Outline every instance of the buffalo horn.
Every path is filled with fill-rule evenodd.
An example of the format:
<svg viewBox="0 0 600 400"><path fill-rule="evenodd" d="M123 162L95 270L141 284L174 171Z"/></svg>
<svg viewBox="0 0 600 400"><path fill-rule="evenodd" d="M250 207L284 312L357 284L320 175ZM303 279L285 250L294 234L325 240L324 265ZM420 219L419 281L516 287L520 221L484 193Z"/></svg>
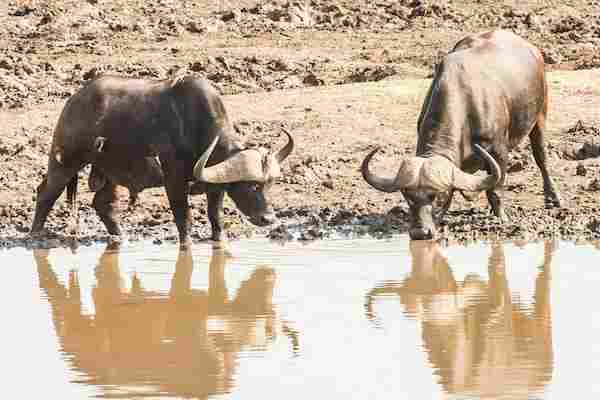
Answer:
<svg viewBox="0 0 600 400"><path fill-rule="evenodd" d="M276 159L278 163L282 163L291 153L293 150L294 146L294 142L292 137L290 133L286 130L282 128L282 131L287 135L288 139L288 141L286 145L275 154L275 159Z"/></svg>
<svg viewBox="0 0 600 400"><path fill-rule="evenodd" d="M455 168L453 176L453 186L455 189L473 192L488 190L493 189L501 181L502 173L500 167L494 158L482 147L478 144L474 144L474 149L490 166L491 175L485 176L478 176L464 172L457 167L453 167Z"/></svg>
<svg viewBox="0 0 600 400"><path fill-rule="evenodd" d="M203 153L194 166L193 175L196 179L202 181L207 181L204 179L204 173L206 164L212 153L218 141L219 137L215 135L215 137L205 152Z"/></svg>
<svg viewBox="0 0 600 400"><path fill-rule="evenodd" d="M373 187L378 190L389 193L398 191L402 189L401 183L397 176L396 178L386 178L377 176L372 173L369 169L369 165L370 161L375 154L381 149L378 147L366 156L361 166L361 171L364 179L368 183Z"/></svg>
<svg viewBox="0 0 600 400"><path fill-rule="evenodd" d="M206 167L206 163L216 144L217 140L216 138L203 155L199 159L194 168L194 177L198 180L209 183L220 184L244 181L250 181L263 182L265 179L265 174L263 170L263 152L258 149L245 149L235 153L225 160L209 167Z"/></svg>

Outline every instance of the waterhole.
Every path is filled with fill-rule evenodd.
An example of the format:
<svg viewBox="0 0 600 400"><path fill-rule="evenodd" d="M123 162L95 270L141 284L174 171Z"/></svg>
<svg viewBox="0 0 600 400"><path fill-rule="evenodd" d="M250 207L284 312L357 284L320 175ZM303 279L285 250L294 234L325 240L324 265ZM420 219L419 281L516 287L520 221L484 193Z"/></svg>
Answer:
<svg viewBox="0 0 600 400"><path fill-rule="evenodd" d="M0 330L1 378L4 398L105 398L344 399L561 399L574 395L582 399L600 393L600 250L593 246L554 241L525 244L483 243L465 246L409 241L402 236L387 240L331 240L309 244L291 243L281 246L260 238L231 243L231 255L199 243L183 253L175 246L142 243L79 248L75 254L67 249L35 250L14 249L1 254L0 313L5 319Z"/></svg>

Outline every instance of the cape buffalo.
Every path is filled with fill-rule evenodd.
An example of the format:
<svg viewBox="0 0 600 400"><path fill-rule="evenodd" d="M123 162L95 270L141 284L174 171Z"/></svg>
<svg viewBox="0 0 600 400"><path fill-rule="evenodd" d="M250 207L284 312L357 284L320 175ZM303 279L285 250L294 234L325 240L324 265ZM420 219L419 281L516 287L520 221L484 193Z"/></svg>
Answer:
<svg viewBox="0 0 600 400"><path fill-rule="evenodd" d="M32 233L41 231L49 212L65 187L77 225L76 196L78 173L85 165L91 164L90 189L97 191L93 200L93 207L111 235L120 235L120 230L114 215L117 184L127 187L134 197L145 188L164 185L182 244L188 241L189 216L188 197L190 180L196 180L194 193L206 192L213 240L220 240L222 231L221 212L224 192L228 193L240 210L256 225L263 226L274 222L273 214L264 193L281 174L280 163L292 152L294 145L291 135L287 131L288 143L280 150L271 154L266 148L245 148L233 139L232 128L223 103L216 92L206 81L189 76L157 81L104 76L93 81L72 96L64 107L55 130L49 156L47 175L39 186Z"/></svg>
<svg viewBox="0 0 600 400"><path fill-rule="evenodd" d="M428 239L433 237L435 232L432 204L440 193L450 194L440 214L444 214L450 205L454 191L486 191L488 201L495 215L503 220L504 214L498 193L505 183L508 153L520 143L525 136L529 136L534 157L543 177L545 199L548 206L560 207L560 199L547 168L543 137L548 103L548 91L545 79L543 57L538 49L513 33L505 31L494 31L468 36L460 41L438 66L418 119L418 139L416 156L403 161L395 178L384 178L371 174L368 164L378 149L371 152L362 163L362 173L365 180L376 189L387 192L402 191L410 208L412 219L409 234L412 239ZM479 176L471 174L484 167L490 176Z"/></svg>

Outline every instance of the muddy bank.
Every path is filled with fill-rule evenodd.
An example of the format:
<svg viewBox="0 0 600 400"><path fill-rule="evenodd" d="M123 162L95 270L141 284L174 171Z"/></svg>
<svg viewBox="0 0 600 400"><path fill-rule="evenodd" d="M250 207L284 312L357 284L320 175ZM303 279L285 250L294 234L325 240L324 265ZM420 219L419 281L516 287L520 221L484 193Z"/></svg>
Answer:
<svg viewBox="0 0 600 400"><path fill-rule="evenodd" d="M546 60L551 96L547 138L552 170L564 200L564 209L544 210L540 177L526 141L511 155L508 183L504 195L509 222L501 224L489 215L485 196L476 196L472 203L458 198L440 229L443 236L456 239L543 237L595 239L598 231L596 216L600 186L600 110L600 71L588 69L598 67L600 7L593 1L578 1L551 7L535 2L445 2L414 0L369 2L347 0L191 2L164 0L153 3L119 0L76 1L72 0L38 1L9 1L0 5L0 126L0 240L5 247L36 245L27 237L35 202L35 189L44 175L53 127L67 98L90 79L105 73L147 78L165 78L187 73L208 79L222 94L239 139L252 144L272 145L278 142L281 125L292 131L299 146L285 164L283 180L270 194L281 221L267 230L251 227L228 200L225 210L226 230L231 239L262 233L276 240L309 240L345 235L370 235L376 238L406 232L408 216L402 195L378 193L362 181L358 168L365 154L376 146L383 147L373 165L377 171L391 175L402 157L414 154L416 120L433 66L457 40L472 32L500 28L513 30L542 48ZM130 240L173 241L177 235L163 190L143 191L137 206L129 208L125 191L121 203L122 226ZM79 184L81 233L78 241L84 244L108 239L92 208L86 169ZM209 236L204 196L192 198L193 240ZM60 198L48 221L48 229L58 235L65 234L70 221L68 210ZM72 239L51 234L44 246L70 244Z"/></svg>
<svg viewBox="0 0 600 400"><path fill-rule="evenodd" d="M550 69L588 69L600 66L600 7L591 1L574 1L571 5L543 6L536 2L503 3L464 1L447 2L423 0L350 1L346 0L189 2L169 0L153 3L119 0L76 1L72 0L40 1L8 1L0 10L0 108L16 109L68 97L84 82L102 73L113 73L131 76L162 78L185 72L207 77L223 94L247 93L294 88L428 76L435 64L457 40L469 33L492 29L509 29L528 39L541 48Z"/></svg>
<svg viewBox="0 0 600 400"><path fill-rule="evenodd" d="M291 131L296 138L297 149L283 165L283 178L269 193L280 221L265 229L257 229L243 218L230 200L226 199L224 212L225 230L230 240L256 235L265 235L276 241L298 240L307 242L323 238L368 236L379 238L405 233L409 224L407 206L400 194L385 194L370 188L361 177L359 167L364 155L377 144L383 148L372 164L375 170L391 176L403 157L414 154L416 116L428 84L427 80L414 80L357 84L331 87L224 96L239 138L249 144L279 145L281 125ZM476 240L558 238L570 240L594 240L598 238L598 194L600 190L600 162L598 147L600 116L593 100L600 88L589 82L599 82L600 71L550 73L549 79L552 96L547 143L552 173L559 186L564 208L547 210L543 206L541 178L526 140L510 155L508 182L503 195L508 221L501 223L490 214L484 193L467 201L458 195L446 219L440 223L440 236L461 241ZM52 234L39 240L28 237L35 201L35 189L45 172L52 127L62 107L62 103L48 104L20 112L0 112L0 122L6 129L0 141L0 161L4 167L0 172L0 242L3 247L26 246L69 246L74 239L66 236L71 219L63 198L59 199L48 220L47 227ZM128 240L148 240L157 244L176 241L177 235L166 197L162 188L143 191L136 206L128 206L128 193L123 189L120 200L122 228ZM109 240L91 205L92 195L87 185L87 169L80 174L79 197L80 235L77 242L84 245ZM199 242L210 235L204 195L191 196L193 226L192 239Z"/></svg>
<svg viewBox="0 0 600 400"><path fill-rule="evenodd" d="M501 222L485 208L473 207L452 211L439 223L439 234L436 239L465 243L480 241L534 241L548 239L557 239L579 242L596 241L600 240L600 220L597 207L546 209L542 207L521 207L506 206L507 222ZM409 225L408 208L398 206L385 213L366 214L357 210L342 208L291 208L277 212L279 220L271 228L254 228L234 211L227 219L227 241L234 241L259 235L281 244L291 241L296 241L308 243L314 240L369 237L376 239L387 239L400 234L407 234ZM66 225L54 224L55 230L33 238L25 234L28 229L2 227L4 234L0 239L0 247L8 249L13 247L44 248L90 246L98 243L127 241L131 242L146 241L156 245L177 243L177 233L169 216L165 215L165 219L147 219L139 225L125 224L126 233L121 237L108 236L102 229L89 229L77 236L63 235ZM191 235L192 243L209 242L210 230L206 221L196 218Z"/></svg>

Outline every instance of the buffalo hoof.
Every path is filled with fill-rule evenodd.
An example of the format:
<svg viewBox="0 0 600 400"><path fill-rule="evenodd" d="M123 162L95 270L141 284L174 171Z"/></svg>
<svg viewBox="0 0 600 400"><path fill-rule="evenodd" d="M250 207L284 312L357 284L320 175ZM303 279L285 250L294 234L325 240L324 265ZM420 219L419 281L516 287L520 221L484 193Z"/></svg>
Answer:
<svg viewBox="0 0 600 400"><path fill-rule="evenodd" d="M179 250L183 252L184 252L191 248L192 243L190 239L189 238L187 239L180 240L179 245Z"/></svg>
<svg viewBox="0 0 600 400"><path fill-rule="evenodd" d="M560 208L562 207L561 202L562 204L562 201L559 195L555 193L551 194L545 195L545 207L548 208Z"/></svg>
<svg viewBox="0 0 600 400"><path fill-rule="evenodd" d="M409 236L411 240L432 240L434 236L433 230L429 228L413 228L409 230Z"/></svg>
<svg viewBox="0 0 600 400"><path fill-rule="evenodd" d="M123 243L124 239L121 234L115 235L113 234L109 234L107 238L107 245L111 251L112 250L116 248L117 248Z"/></svg>
<svg viewBox="0 0 600 400"><path fill-rule="evenodd" d="M233 254L231 251L229 244L226 240L212 240L212 239L207 242L211 245L213 251L217 251L221 252L222 251L226 257L231 258L233 258Z"/></svg>
<svg viewBox="0 0 600 400"><path fill-rule="evenodd" d="M74 236L78 236L79 234L79 225L77 222L73 221L67 226L65 231L67 235Z"/></svg>
<svg viewBox="0 0 600 400"><path fill-rule="evenodd" d="M46 228L45 228L33 231L31 231L27 236L28 238L32 240L39 240L54 239L60 236L56 234L56 233Z"/></svg>
<svg viewBox="0 0 600 400"><path fill-rule="evenodd" d="M508 222L508 218L503 210L498 211L500 212L493 212L496 217L501 223L505 223Z"/></svg>

